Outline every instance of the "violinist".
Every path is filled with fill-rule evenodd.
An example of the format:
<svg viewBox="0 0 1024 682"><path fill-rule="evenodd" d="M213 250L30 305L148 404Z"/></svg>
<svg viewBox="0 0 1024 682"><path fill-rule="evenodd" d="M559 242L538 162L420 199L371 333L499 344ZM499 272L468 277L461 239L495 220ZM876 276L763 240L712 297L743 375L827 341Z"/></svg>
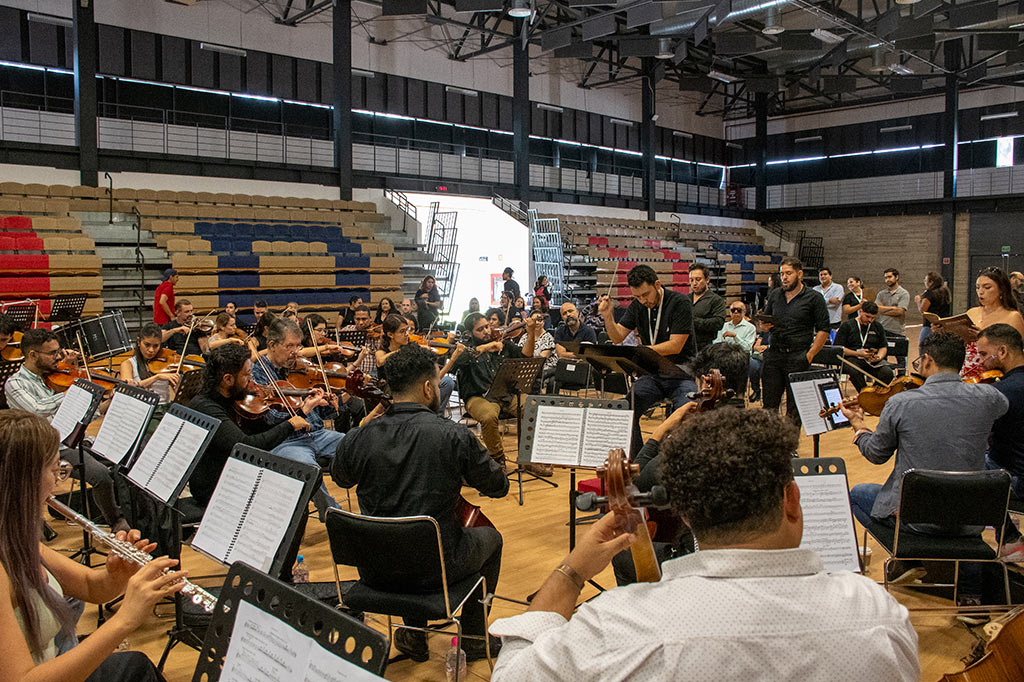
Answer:
<svg viewBox="0 0 1024 682"><path fill-rule="evenodd" d="M163 326L163 345L181 355L201 355L207 352L208 348L207 332L200 327L194 318L192 303L186 299L176 301L174 309L175 317Z"/></svg>
<svg viewBox="0 0 1024 682"><path fill-rule="evenodd" d="M489 632L502 637L503 645L491 679L495 682L515 680L589 682L609 679L663 681L693 678L734 682L762 679L856 682L863 680L913 681L919 678L917 639L906 609L873 580L848 572L827 573L815 551L800 548L804 523L799 490L793 478L792 455L798 444L798 431L789 421L769 411L724 408L689 417L665 443L662 481L674 511L689 522L701 551L664 562L661 580L607 590L577 609L582 587L606 567L613 556L636 541L636 536L618 531L618 513L609 513L595 523L547 579L532 600L528 612L493 622Z"/></svg>
<svg viewBox="0 0 1024 682"><path fill-rule="evenodd" d="M18 331L17 326L9 316L0 312L0 352L4 352L15 339L15 332ZM4 359L8 359L7 353L3 353ZM17 352L16 345L10 349ZM22 354L18 353L19 357Z"/></svg>
<svg viewBox="0 0 1024 682"><path fill-rule="evenodd" d="M228 344L211 351L204 369L202 391L191 400L188 406L192 409L220 420L220 424L190 478L189 487L192 495L203 508L208 504L223 468L234 446L239 443L268 451L278 446L295 433L307 431L311 425L300 413L271 426L261 421L251 422L259 430L254 433L245 433L235 421L235 403L248 393L252 377L252 363L248 351L240 345ZM310 398L307 402L310 410L317 399Z"/></svg>
<svg viewBox="0 0 1024 682"><path fill-rule="evenodd" d="M862 483L851 488L850 499L854 515L862 524L881 523L894 527L902 477L909 469L926 469L946 471L981 471L985 469L985 454L993 422L1008 411L1008 399L991 385L961 382L959 373L965 358L965 345L959 337L948 333L935 333L920 343L921 354L914 364L914 370L926 379L922 387L895 395L885 403L874 431L867 428L863 408L843 404L842 411L855 431L854 443L866 459L873 464L884 464L895 456L892 472L884 484ZM980 563L961 563L957 606L980 605L982 574ZM922 577L926 571L917 563L895 561L889 565L889 583L901 584Z"/></svg>
<svg viewBox="0 0 1024 682"><path fill-rule="evenodd" d="M348 307L340 310L336 329L340 330L354 323L355 312L360 306L364 305L362 298L357 295L352 295L349 300Z"/></svg>
<svg viewBox="0 0 1024 682"><path fill-rule="evenodd" d="M154 323L148 323L142 327L132 356L122 362L119 369L120 379L132 385L141 387L158 395L163 406L169 403L173 394L176 390L181 376L173 372L154 372L150 370L149 363L158 356L162 347L162 329Z"/></svg>
<svg viewBox="0 0 1024 682"><path fill-rule="evenodd" d="M248 348L254 358L258 351L254 340L243 338L245 333L239 334L235 318L226 312L222 312L215 317L213 333L208 338L208 348L212 350L226 344L233 344Z"/></svg>
<svg viewBox="0 0 1024 682"><path fill-rule="evenodd" d="M352 323L341 328L338 332L360 332L367 335L363 340L361 353L357 361L357 367L368 376L375 376L377 365L375 354L379 347L381 339L370 336L371 319L368 307L360 303L353 312Z"/></svg>
<svg viewBox="0 0 1024 682"><path fill-rule="evenodd" d="M835 338L835 345L842 347L844 357L862 372L854 370L847 373L858 392L868 384L865 374L873 377L884 384L890 384L895 374L886 359L888 348L885 330L877 320L878 305L871 301L863 301L856 317L849 319L840 325Z"/></svg>
<svg viewBox="0 0 1024 682"><path fill-rule="evenodd" d="M254 329L252 338L256 341L258 352L264 355L267 347L266 337L267 330L279 317L272 312L267 311L260 315Z"/></svg>
<svg viewBox="0 0 1024 682"><path fill-rule="evenodd" d="M7 380L4 389L9 407L26 411L51 421L59 408L65 394L56 392L46 384L45 376L57 370L63 353L53 332L43 329L30 329L23 334L21 347L26 359L21 368ZM86 480L93 488L93 496L106 522L114 533L129 528L116 501L113 478L108 468L87 452L84 458ZM62 452L62 457L74 464L81 465L80 449L67 449ZM76 466L71 474L78 478L80 469Z"/></svg>
<svg viewBox="0 0 1024 682"><path fill-rule="evenodd" d="M991 386L1007 397L1009 404L1009 411L994 422L988 444L985 464L991 469L1005 469L1011 476L1011 497L1024 497L1024 345L1021 334L1009 324L994 324L980 331L977 340L977 349L984 368L989 371L997 370L1002 372L1002 378ZM1007 561L1024 562L1024 542L1020 532L1008 516L1004 529L1002 558Z"/></svg>
<svg viewBox="0 0 1024 682"><path fill-rule="evenodd" d="M389 315L382 326L382 335L379 348L375 351L374 357L376 365L373 374L376 376L389 358L410 342L409 338L412 326L405 317L397 315ZM450 398L455 388L455 381L449 373L453 366L464 350L464 346L459 342L444 367L440 372L439 386L440 392L439 414L443 415L449 403Z"/></svg>
<svg viewBox="0 0 1024 682"><path fill-rule="evenodd" d="M233 317L237 317L237 306L234 302L230 301L225 304L224 312Z"/></svg>

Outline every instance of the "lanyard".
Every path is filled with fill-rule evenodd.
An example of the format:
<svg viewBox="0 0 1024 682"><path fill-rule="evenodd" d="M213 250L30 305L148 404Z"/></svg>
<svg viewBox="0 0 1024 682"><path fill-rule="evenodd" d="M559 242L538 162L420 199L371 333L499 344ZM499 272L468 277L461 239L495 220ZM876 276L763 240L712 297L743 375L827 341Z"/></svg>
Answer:
<svg viewBox="0 0 1024 682"><path fill-rule="evenodd" d="M868 338L871 332L871 326L869 325L866 332L860 331L864 328L858 323L858 331L861 341L861 349L865 348L867 338Z"/></svg>
<svg viewBox="0 0 1024 682"><path fill-rule="evenodd" d="M656 345L656 340L657 332L660 328L660 322L665 294L664 296L664 289L661 294L661 298L659 302L657 318L654 322L653 326L651 326L651 310L648 308L648 320L650 336L650 340L649 345Z"/></svg>

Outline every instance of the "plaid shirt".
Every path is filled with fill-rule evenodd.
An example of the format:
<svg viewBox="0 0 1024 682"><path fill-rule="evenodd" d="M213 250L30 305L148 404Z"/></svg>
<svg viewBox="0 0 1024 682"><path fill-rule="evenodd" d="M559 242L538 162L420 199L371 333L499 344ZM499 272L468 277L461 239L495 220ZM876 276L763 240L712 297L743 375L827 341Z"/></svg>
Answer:
<svg viewBox="0 0 1024 682"><path fill-rule="evenodd" d="M61 404L64 394L56 393L47 386L41 376L34 374L23 365L18 371L6 381L4 389L9 407L15 409L21 409L51 420Z"/></svg>
<svg viewBox="0 0 1024 682"><path fill-rule="evenodd" d="M255 363L252 367L252 378L255 383L264 386L269 386L273 381L282 380L287 380L289 372L285 369L276 367L264 356L263 361ZM310 426L309 434L324 429L324 419L333 417L336 413L330 406L319 406L311 414L303 415ZM291 414L271 408L264 419L272 426L289 419ZM270 375L264 368L265 366L273 372L274 376Z"/></svg>
<svg viewBox="0 0 1024 682"><path fill-rule="evenodd" d="M360 370L367 376L377 376L376 358L375 353L379 348L380 342L380 338L367 338L364 344L368 351L357 365ZM341 332L355 331L359 331L355 325L349 325L340 329Z"/></svg>

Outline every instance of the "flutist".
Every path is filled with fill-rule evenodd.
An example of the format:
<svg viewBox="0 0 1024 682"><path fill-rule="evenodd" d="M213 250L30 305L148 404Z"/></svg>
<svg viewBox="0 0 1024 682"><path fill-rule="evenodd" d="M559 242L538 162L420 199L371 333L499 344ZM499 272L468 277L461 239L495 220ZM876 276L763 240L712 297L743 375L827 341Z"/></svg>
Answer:
<svg viewBox="0 0 1024 682"><path fill-rule="evenodd" d="M171 570L178 561L164 557L155 559L142 567L111 552L104 567L89 568L40 544L41 508L58 481L66 479L66 470L58 458L59 434L45 419L20 410L0 410L0 594L0 643L0 682L53 681L57 682L154 681L163 679L148 658L140 652L114 652L125 637L149 618L154 604L182 589L184 573ZM115 615L79 644L75 635L76 621L65 598L71 597L94 603L105 603L123 594L124 599ZM156 545L141 539L137 530L117 532L115 538L144 554L153 550Z"/></svg>

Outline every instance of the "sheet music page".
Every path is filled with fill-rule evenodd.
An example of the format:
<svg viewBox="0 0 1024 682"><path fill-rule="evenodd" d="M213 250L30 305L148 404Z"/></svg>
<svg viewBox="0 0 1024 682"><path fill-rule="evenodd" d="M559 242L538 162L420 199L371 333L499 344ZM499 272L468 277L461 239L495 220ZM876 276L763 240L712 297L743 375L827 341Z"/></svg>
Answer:
<svg viewBox="0 0 1024 682"><path fill-rule="evenodd" d="M607 458L609 449L622 448L625 452L630 453L633 415L631 410L622 409L586 408L585 426L580 461L581 466L594 467L601 466Z"/></svg>
<svg viewBox="0 0 1024 682"><path fill-rule="evenodd" d="M115 392L95 440L91 449L110 461L120 464L132 448L148 421L153 406L121 392Z"/></svg>
<svg viewBox="0 0 1024 682"><path fill-rule="evenodd" d="M202 520L191 543L193 547L224 563L229 563L226 559L240 525L242 514L252 495L260 468L252 464L230 457L226 463ZM251 565L259 567L259 563Z"/></svg>
<svg viewBox="0 0 1024 682"><path fill-rule="evenodd" d="M834 380L830 378L808 381L798 381L790 384L795 401L803 426L806 435L810 436L827 432L828 428L827 421L819 417L822 407L817 387L819 383L827 383Z"/></svg>
<svg viewBox="0 0 1024 682"><path fill-rule="evenodd" d="M846 479L843 474L823 474L794 477L799 488L804 520L804 527L801 548L811 549L818 553L827 572L846 571L860 572L855 531L853 524Z"/></svg>
<svg viewBox="0 0 1024 682"><path fill-rule="evenodd" d="M531 461L535 463L554 464L566 466L578 466L585 412L583 408L538 405L536 415Z"/></svg>
<svg viewBox="0 0 1024 682"><path fill-rule="evenodd" d="M268 572L289 527L303 488L303 481L263 468L256 490L244 519L236 542L225 563L244 562L264 572Z"/></svg>
<svg viewBox="0 0 1024 682"><path fill-rule="evenodd" d="M315 641L272 615L245 601L240 601L232 633L220 678L221 682L278 682L284 680L302 680L306 682L364 682L383 679L326 650Z"/></svg>
<svg viewBox="0 0 1024 682"><path fill-rule="evenodd" d="M78 424L84 421L93 400L93 394L77 385L72 384L66 392L60 406L51 421L51 425L58 431L62 442L71 434Z"/></svg>
<svg viewBox="0 0 1024 682"><path fill-rule="evenodd" d="M128 473L128 478L166 503L192 463L204 441L207 432L204 428L169 413L164 416L153 435Z"/></svg>

